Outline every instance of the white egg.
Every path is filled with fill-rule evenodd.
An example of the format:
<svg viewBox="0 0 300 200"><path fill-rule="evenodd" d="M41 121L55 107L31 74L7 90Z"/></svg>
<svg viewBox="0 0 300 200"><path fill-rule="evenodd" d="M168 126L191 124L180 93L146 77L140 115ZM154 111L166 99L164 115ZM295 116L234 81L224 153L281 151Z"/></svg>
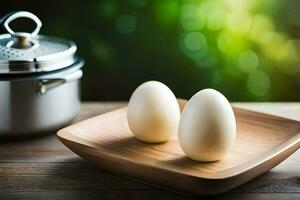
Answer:
<svg viewBox="0 0 300 200"><path fill-rule="evenodd" d="M221 160L229 151L236 137L236 123L234 113L230 104L226 98L218 91L211 89L204 89L195 94L188 102L183 110L179 126L178 135L181 148L188 157L194 160L206 162Z"/></svg>
<svg viewBox="0 0 300 200"><path fill-rule="evenodd" d="M149 81L140 85L133 93L129 101L127 113L128 123L130 129L136 138L145 142L149 142L153 143L164 142L168 140L171 136L177 134L178 130L178 126L180 118L180 109L176 97L168 87L162 83L155 81Z"/></svg>

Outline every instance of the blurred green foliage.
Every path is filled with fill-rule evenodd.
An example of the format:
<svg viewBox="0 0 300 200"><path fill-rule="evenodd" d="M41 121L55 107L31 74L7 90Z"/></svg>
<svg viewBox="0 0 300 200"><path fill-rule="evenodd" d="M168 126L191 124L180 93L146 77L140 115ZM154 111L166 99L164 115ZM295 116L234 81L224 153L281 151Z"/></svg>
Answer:
<svg viewBox="0 0 300 200"><path fill-rule="evenodd" d="M300 2L295 0L174 0L97 0L93 1L65 1L59 2L59 7L52 5L40 12L47 2L30 5L15 2L14 6L19 9L27 9L42 17L44 24L42 33L64 37L74 40L78 45L80 54L86 59L85 74L82 91L84 100L126 100L137 85L145 81L153 79L161 81L168 85L178 97L189 98L196 92L201 89L210 87L219 90L232 101L298 101L300 97L299 89L300 85L299 76L300 63L299 59L300 47L299 33L300 27Z"/></svg>

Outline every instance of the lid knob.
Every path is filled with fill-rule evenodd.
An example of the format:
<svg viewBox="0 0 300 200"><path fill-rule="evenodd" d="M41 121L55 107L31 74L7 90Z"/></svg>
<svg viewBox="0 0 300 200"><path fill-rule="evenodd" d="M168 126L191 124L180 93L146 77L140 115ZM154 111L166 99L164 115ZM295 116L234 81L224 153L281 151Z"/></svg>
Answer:
<svg viewBox="0 0 300 200"><path fill-rule="evenodd" d="M33 43L31 42L31 38L36 36L39 32L42 25L42 23L39 18L35 15L29 12L25 11L18 11L16 12L12 12L4 16L0 21L6 31L10 34L11 34L13 41L9 42L7 45L10 47L22 49L27 48L33 47ZM9 24L17 18L27 18L32 20L36 25L35 29L31 33L23 32L17 32L13 31L9 25Z"/></svg>

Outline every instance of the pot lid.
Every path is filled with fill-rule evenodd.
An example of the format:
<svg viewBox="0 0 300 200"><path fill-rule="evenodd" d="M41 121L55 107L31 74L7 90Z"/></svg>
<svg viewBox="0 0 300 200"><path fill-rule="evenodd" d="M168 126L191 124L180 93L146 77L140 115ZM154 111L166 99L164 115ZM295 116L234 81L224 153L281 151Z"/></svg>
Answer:
<svg viewBox="0 0 300 200"><path fill-rule="evenodd" d="M76 60L75 55L77 48L74 42L63 39L52 37L38 35L40 29L42 24L38 17L29 12L23 11L9 13L0 20L0 23L8 33L0 35L0 74L15 74L26 73L47 72L67 67L73 64ZM11 29L9 23L18 18L27 18L33 20L37 26L34 31L30 33L24 32L16 32Z"/></svg>

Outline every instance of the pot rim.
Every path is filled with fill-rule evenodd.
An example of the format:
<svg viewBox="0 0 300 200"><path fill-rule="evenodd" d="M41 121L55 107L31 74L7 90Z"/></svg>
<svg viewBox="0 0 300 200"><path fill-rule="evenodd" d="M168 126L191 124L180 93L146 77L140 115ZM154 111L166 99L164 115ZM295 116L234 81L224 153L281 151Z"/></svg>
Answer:
<svg viewBox="0 0 300 200"><path fill-rule="evenodd" d="M70 74L81 69L84 66L85 62L81 57L75 57L75 62L71 65L67 67L60 69L54 70L47 72L37 72L28 74L10 74L12 73L4 74L0 74L0 81L10 81L29 80L44 80L51 79L57 76L61 76L65 75Z"/></svg>

